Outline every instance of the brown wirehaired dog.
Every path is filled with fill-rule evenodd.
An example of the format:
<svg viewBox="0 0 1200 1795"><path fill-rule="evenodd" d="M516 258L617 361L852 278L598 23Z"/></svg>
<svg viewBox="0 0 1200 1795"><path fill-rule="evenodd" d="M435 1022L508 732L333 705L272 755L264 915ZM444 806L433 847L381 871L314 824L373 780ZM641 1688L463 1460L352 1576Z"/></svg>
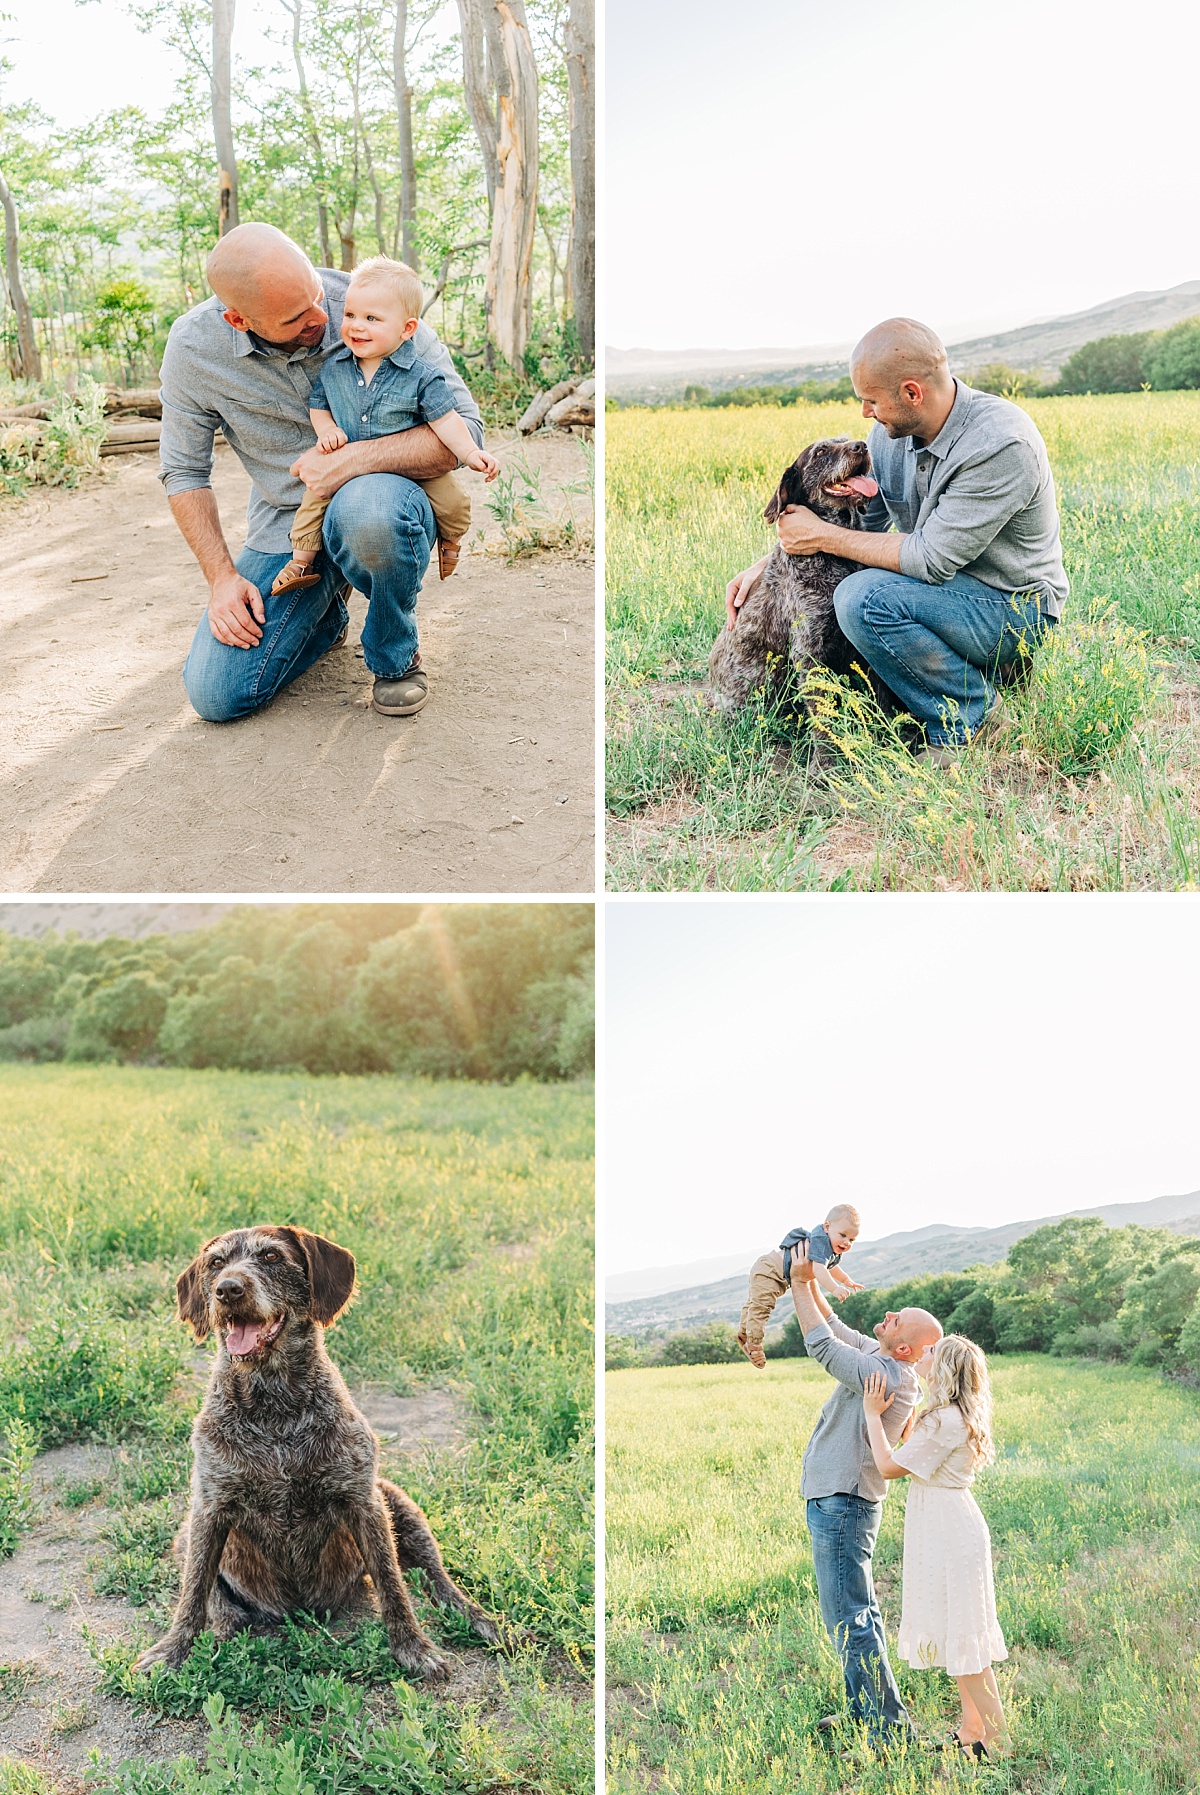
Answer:
<svg viewBox="0 0 1200 1795"><path fill-rule="evenodd" d="M856 659L884 708L896 708L894 697L866 667L838 625L832 598L837 585L860 567L857 563L828 554L788 555L778 543L740 608L736 627L723 629L709 655L708 695L713 707L732 715L742 708L758 688L779 692L795 671L801 678L810 667L823 666L847 675ZM808 446L786 470L763 515L772 524L789 505L804 505L825 521L851 529L860 527L860 513L878 489L870 474L870 456L865 442L844 437L820 440Z"/></svg>
<svg viewBox="0 0 1200 1795"><path fill-rule="evenodd" d="M177 1669L200 1633L210 1628L219 1639L249 1626L277 1624L292 1611L335 1615L361 1596L365 1573L375 1586L393 1657L407 1671L435 1678L447 1675L447 1663L420 1627L401 1570L423 1569L435 1600L460 1612L486 1641L497 1642L500 1629L448 1576L423 1512L398 1486L378 1476L378 1443L324 1347L324 1330L344 1310L355 1290L355 1260L349 1251L298 1226L235 1229L206 1243L176 1282L179 1313L200 1341L215 1331L221 1345L193 1435L192 1507L174 1546L183 1568L181 1594L169 1632L136 1660L140 1670L161 1662Z"/></svg>

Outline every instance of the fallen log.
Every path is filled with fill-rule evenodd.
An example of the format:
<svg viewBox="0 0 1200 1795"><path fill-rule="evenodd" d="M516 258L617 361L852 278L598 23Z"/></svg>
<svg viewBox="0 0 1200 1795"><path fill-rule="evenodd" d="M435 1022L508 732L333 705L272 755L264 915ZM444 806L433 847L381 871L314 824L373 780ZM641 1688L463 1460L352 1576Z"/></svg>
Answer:
<svg viewBox="0 0 1200 1795"><path fill-rule="evenodd" d="M530 435L542 426L553 406L574 392L579 384L579 376L560 382L534 400L518 422L517 429L523 435Z"/></svg>
<svg viewBox="0 0 1200 1795"><path fill-rule="evenodd" d="M102 456L131 452L158 451L161 434L161 423L156 420L145 419L128 422L115 422L110 424L100 451Z"/></svg>
<svg viewBox="0 0 1200 1795"><path fill-rule="evenodd" d="M106 389L105 414L128 414L161 417L161 399L157 388L137 389L126 389L110 386Z"/></svg>
<svg viewBox="0 0 1200 1795"><path fill-rule="evenodd" d="M568 429L577 425L594 427L596 419L595 397L582 397L577 393L573 393L552 407L546 416L546 422L555 428Z"/></svg>

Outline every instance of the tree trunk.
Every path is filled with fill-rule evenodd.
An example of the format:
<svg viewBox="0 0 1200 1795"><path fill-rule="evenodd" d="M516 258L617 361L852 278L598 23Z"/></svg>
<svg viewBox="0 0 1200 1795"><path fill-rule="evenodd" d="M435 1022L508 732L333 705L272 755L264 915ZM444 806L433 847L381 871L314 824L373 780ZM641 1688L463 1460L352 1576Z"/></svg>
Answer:
<svg viewBox="0 0 1200 1795"><path fill-rule="evenodd" d="M218 165L218 201L219 235L223 236L239 224L237 167L231 120L231 45L234 20L235 0L212 0L213 44L211 84L212 117Z"/></svg>
<svg viewBox="0 0 1200 1795"><path fill-rule="evenodd" d="M305 69L301 53L301 26L302 0L294 0L290 8L293 19L292 46L300 96L310 145L314 156L321 265L328 268L333 266L329 227L326 177L322 144L308 90Z"/></svg>
<svg viewBox="0 0 1200 1795"><path fill-rule="evenodd" d="M499 129L496 111L492 103L487 54L487 14L492 11L491 0L458 0L463 54L464 98L480 147L483 162L490 218L493 214L500 175L497 151Z"/></svg>
<svg viewBox="0 0 1200 1795"><path fill-rule="evenodd" d="M590 364L595 360L595 27L594 0L569 0L566 34L566 58L568 75L570 159L572 190L571 233L568 255L569 282L580 349Z"/></svg>
<svg viewBox="0 0 1200 1795"><path fill-rule="evenodd" d="M393 50L393 79L397 112L401 184L400 210L401 258L416 271L420 271L419 253L415 234L417 203L415 159L412 124L412 89L408 82L406 69L408 8L408 0L397 0Z"/></svg>
<svg viewBox="0 0 1200 1795"><path fill-rule="evenodd" d="M538 162L537 71L522 0L492 0L499 45L495 67L499 121L497 160L499 170L485 296L487 329L501 355L511 364L520 365L529 339L532 314L531 260L537 221L536 207Z"/></svg>
<svg viewBox="0 0 1200 1795"><path fill-rule="evenodd" d="M22 283L19 252L19 222L16 201L0 171L0 203L3 207L5 222L5 269L9 300L16 317L17 330L16 353L10 359L11 371L15 377L38 381L43 377L33 318Z"/></svg>

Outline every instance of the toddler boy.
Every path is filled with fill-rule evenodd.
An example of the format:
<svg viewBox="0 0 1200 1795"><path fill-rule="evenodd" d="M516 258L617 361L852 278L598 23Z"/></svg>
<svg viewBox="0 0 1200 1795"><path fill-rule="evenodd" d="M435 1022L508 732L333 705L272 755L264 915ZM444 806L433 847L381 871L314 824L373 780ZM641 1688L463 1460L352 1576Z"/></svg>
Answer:
<svg viewBox="0 0 1200 1795"><path fill-rule="evenodd" d="M327 358L310 395L309 415L321 453L332 454L351 441L394 434L426 423L464 465L494 480L499 468L495 459L477 447L455 406L447 381L433 365L419 358L409 340L418 328L424 293L419 278L406 264L378 255L355 269L345 295L341 336L345 347ZM469 496L451 472L419 483L428 497L437 524L439 569L442 580L452 574L471 515ZM325 502L309 492L298 509L291 529L292 557L273 583L272 594L310 586L320 579L314 565L321 547Z"/></svg>
<svg viewBox="0 0 1200 1795"><path fill-rule="evenodd" d="M823 1223L810 1231L800 1226L791 1230L777 1250L763 1255L751 1267L748 1297L742 1311L738 1342L746 1356L758 1368L764 1368L766 1361L762 1343L765 1331L780 1297L790 1289L793 1249L802 1242L807 1242L807 1256L816 1268L816 1280L838 1301L863 1288L840 1270L840 1258L852 1248L860 1229L859 1213L851 1204L837 1204L830 1211Z"/></svg>

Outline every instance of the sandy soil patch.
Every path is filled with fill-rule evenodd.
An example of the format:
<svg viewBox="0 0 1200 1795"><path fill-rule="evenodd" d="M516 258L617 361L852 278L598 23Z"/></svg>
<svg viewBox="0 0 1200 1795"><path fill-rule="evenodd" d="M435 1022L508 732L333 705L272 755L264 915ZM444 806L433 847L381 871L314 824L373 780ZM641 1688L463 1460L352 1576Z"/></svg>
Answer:
<svg viewBox="0 0 1200 1795"><path fill-rule="evenodd" d="M213 725L197 719L186 700L179 673L207 595L206 586L165 505L153 455L115 457L111 472L74 491L39 492L0 510L0 558L6 571L0 671L6 726L0 742L0 888L16 892L259 892L590 891L594 888L594 568L585 560L547 553L510 564L476 545L448 583L428 576L419 607L422 653L432 681L429 706L414 719L386 719L369 708L371 683L357 647L366 605L354 594L348 645L331 652L264 712L236 724ZM526 454L550 503L584 473L584 451L574 439L554 436L498 445L502 466ZM213 482L231 546L241 544L248 480L229 450L220 449ZM494 547L499 529L483 507L481 477L467 474L476 492L475 526Z"/></svg>

